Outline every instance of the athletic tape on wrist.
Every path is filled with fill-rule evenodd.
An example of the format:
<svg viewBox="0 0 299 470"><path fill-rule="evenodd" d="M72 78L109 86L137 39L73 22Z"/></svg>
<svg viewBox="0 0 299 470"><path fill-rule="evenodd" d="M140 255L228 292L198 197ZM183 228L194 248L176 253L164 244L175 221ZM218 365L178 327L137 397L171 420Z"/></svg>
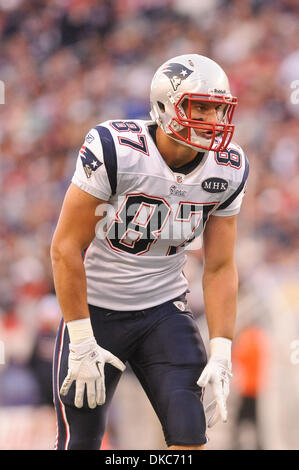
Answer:
<svg viewBox="0 0 299 470"><path fill-rule="evenodd" d="M210 341L210 349L211 355L216 356L221 356L225 358L229 361L231 361L231 348L232 342L229 338L215 337L217 338L212 338Z"/></svg>
<svg viewBox="0 0 299 470"><path fill-rule="evenodd" d="M86 318L84 319L74 320L67 323L68 330L71 344L72 343L80 343L94 337L94 336L91 323L90 318Z"/></svg>

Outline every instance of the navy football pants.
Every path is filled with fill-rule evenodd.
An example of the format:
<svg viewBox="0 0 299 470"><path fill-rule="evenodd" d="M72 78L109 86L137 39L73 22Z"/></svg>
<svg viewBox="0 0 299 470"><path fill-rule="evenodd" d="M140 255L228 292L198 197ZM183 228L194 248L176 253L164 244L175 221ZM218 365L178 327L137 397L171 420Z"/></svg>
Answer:
<svg viewBox="0 0 299 470"><path fill-rule="evenodd" d="M156 307L140 311L120 312L89 306L91 320L95 337L100 346L110 351L124 362L128 362L142 385L161 423L167 445L201 445L207 441L205 434L206 425L202 401L202 391L196 383L206 363L206 352L196 323L183 295ZM106 403L93 409L88 408L86 396L85 395L83 408L79 409L74 406L75 383L73 383L66 397L60 396L59 391L68 369L69 339L67 328L62 320L59 329L55 348L53 372L54 399L58 429L56 449L83 450L100 449L101 443L105 430L108 408L121 375L120 371L109 364L105 364ZM186 310L181 312L173 303L174 300L179 300L185 302Z"/></svg>

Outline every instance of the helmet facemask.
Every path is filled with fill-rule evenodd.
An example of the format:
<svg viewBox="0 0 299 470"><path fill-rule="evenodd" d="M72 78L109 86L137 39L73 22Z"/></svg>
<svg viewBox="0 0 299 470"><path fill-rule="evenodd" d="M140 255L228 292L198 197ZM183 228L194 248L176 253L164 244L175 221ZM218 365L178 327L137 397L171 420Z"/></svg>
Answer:
<svg viewBox="0 0 299 470"><path fill-rule="evenodd" d="M196 149L202 149L206 151L223 151L229 144L232 138L235 126L231 124L235 108L238 100L230 95L203 94L191 93L184 93L176 103L172 102L175 111L176 117L172 118L168 126L169 131L175 136L173 138L183 144ZM205 121L200 119L192 119L191 109L194 102L213 104L220 106L216 110L218 119L218 123Z"/></svg>

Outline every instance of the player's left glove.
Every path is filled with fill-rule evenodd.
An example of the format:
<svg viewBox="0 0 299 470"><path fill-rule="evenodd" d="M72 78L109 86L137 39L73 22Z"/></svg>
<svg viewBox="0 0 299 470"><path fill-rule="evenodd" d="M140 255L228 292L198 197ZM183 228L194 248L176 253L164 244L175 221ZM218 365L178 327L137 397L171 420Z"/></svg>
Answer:
<svg viewBox="0 0 299 470"><path fill-rule="evenodd" d="M208 427L211 427L221 418L223 422L227 422L227 408L226 403L229 393L229 382L232 375L231 370L232 369L231 362L231 340L219 337L217 338L213 338L210 342L211 352L211 356L207 364L197 382L197 385L204 388L209 382L211 385L215 399L209 404L205 410L206 414L212 412L212 414L208 420Z"/></svg>

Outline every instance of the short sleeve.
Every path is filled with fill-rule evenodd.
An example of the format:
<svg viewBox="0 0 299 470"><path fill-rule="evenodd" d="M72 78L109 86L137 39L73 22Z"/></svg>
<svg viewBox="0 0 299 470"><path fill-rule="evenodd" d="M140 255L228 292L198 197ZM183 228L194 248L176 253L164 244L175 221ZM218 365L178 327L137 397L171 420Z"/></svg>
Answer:
<svg viewBox="0 0 299 470"><path fill-rule="evenodd" d="M229 196L227 200L222 203L213 213L214 216L220 216L225 217L236 215L240 212L241 207L244 195L246 191L246 186L249 173L249 164L247 159L245 155L244 156L245 163L242 178L236 190Z"/></svg>
<svg viewBox="0 0 299 470"><path fill-rule="evenodd" d="M236 215L240 212L241 207L243 198L245 193L245 187L232 202L227 207L223 209L219 209L213 212L213 215L218 216L227 217L231 216Z"/></svg>
<svg viewBox="0 0 299 470"><path fill-rule="evenodd" d="M75 171L71 182L84 191L102 200L109 200L112 192L110 183L106 168L103 148L100 136L96 128L94 128L89 131L79 152Z"/></svg>

